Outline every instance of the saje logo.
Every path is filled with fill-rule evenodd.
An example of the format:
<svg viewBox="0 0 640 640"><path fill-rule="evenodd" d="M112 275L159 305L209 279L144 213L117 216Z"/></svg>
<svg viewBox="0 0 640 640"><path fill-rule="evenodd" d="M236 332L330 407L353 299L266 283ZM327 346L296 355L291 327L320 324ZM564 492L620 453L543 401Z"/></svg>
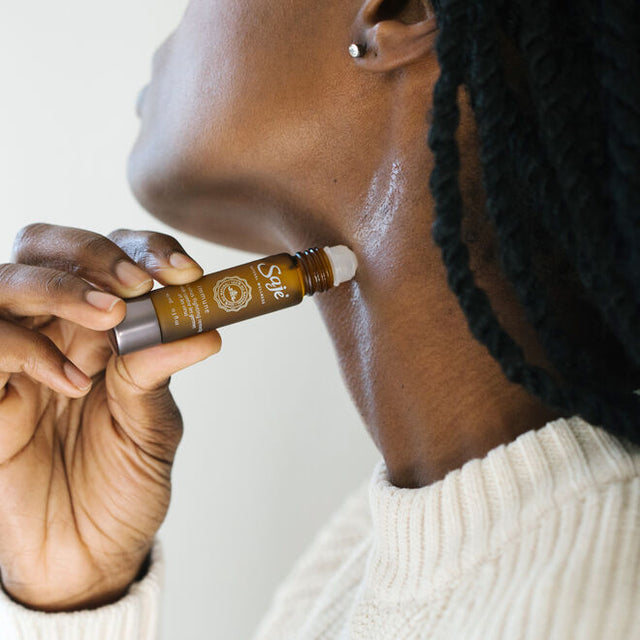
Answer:
<svg viewBox="0 0 640 640"><path fill-rule="evenodd" d="M265 286L274 296L277 299L289 298L289 294L285 293L287 288L279 276L283 273L279 266L272 264L267 271L265 268L268 264L263 262L258 265L258 270L263 277L268 280Z"/></svg>
<svg viewBox="0 0 640 640"><path fill-rule="evenodd" d="M236 312L242 309L246 308L252 297L251 287L245 279L237 276L228 276L218 281L215 285L213 291L213 296L219 308L226 312Z"/></svg>

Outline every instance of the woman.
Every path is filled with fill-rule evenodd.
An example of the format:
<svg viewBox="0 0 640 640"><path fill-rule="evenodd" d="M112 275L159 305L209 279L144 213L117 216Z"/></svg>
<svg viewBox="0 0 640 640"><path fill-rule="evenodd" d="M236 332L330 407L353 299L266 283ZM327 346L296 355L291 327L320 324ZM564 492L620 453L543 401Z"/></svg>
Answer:
<svg viewBox="0 0 640 640"><path fill-rule="evenodd" d="M180 26L155 56L153 79L141 103L142 130L130 160L130 181L139 200L154 215L206 239L266 254L321 244L347 244L360 258L358 278L317 300L338 352L347 385L384 460L374 474L368 494L350 498L289 576L258 632L258 638L634 638L640 634L639 594L640 443L638 310L640 162L638 7L584 0L565 3L447 0L434 7L417 0L230 2L192 1ZM172 373L218 351L216 332L114 359L103 332L123 319L124 299L150 290L152 278L164 283L187 283L203 273L173 239L156 234L119 230L106 239L86 231L34 224L17 237L14 261L0 273L2 398L0 560L4 590L0 616L11 637L154 638L160 562L151 545L168 507L171 465L182 427L166 383Z"/></svg>

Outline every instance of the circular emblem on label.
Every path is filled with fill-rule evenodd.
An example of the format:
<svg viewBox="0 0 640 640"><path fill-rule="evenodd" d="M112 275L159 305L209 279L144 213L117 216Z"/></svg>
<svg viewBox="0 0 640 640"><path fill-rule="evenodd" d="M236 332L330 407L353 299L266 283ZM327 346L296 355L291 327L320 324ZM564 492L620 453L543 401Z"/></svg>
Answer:
<svg viewBox="0 0 640 640"><path fill-rule="evenodd" d="M247 281L237 276L229 276L218 281L215 285L213 291L214 298L219 308L226 312L236 312L246 307L252 298L251 288Z"/></svg>

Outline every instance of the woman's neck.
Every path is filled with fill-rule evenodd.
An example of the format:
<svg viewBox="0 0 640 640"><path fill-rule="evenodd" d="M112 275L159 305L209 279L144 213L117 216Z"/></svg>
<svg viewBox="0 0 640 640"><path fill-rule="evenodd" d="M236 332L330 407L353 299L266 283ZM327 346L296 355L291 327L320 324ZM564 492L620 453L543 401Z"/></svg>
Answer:
<svg viewBox="0 0 640 640"><path fill-rule="evenodd" d="M332 337L345 380L370 433L385 458L393 483L399 486L412 487L428 485L473 458L481 457L500 444L510 442L523 432L540 427L562 414L552 411L518 385L508 381L485 347L474 339L455 296L448 287L440 250L431 239L432 207L429 193L394 161L375 177L360 215L345 217L358 223L343 233L359 257L360 265L356 280L317 299ZM491 233L474 222L476 242L469 245L472 266L479 286L485 288L504 326L522 347L531 363L549 367L532 328L527 324L506 280L496 265L486 264Z"/></svg>

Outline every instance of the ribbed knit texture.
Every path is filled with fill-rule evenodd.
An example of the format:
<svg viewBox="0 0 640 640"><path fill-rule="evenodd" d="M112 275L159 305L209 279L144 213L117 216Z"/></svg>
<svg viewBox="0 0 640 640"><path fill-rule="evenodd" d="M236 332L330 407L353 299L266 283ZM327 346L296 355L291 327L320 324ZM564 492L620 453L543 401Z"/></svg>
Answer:
<svg viewBox="0 0 640 640"><path fill-rule="evenodd" d="M296 566L288 581L277 593L271 610L256 636L260 640L304 640L332 638L355 640L474 640L513 639L558 640L631 640L640 638L640 447L617 439L577 418L555 420L538 431L531 431L448 474L443 480L421 489L398 489L390 484L383 464L377 468L368 491L369 506L363 491L350 499Z"/></svg>
<svg viewBox="0 0 640 640"><path fill-rule="evenodd" d="M640 636L640 448L576 418L553 421L538 431L531 431L448 474L443 480L421 489L398 489L390 484L384 464L379 465L370 484L354 494L324 528L279 591L256 636L257 640L579 640L637 640ZM46 614L29 611L0 597L0 637L4 640L150 640L156 637L160 564L156 547L151 571L122 601L99 610L68 614ZM202 638L218 638L215 619L202 629Z"/></svg>
<svg viewBox="0 0 640 640"><path fill-rule="evenodd" d="M116 603L94 610L66 613L46 613L29 610L15 603L0 589L0 640L153 640L157 638L159 605L163 568L161 546L157 543L153 547L150 570L141 582L134 583L126 596Z"/></svg>

